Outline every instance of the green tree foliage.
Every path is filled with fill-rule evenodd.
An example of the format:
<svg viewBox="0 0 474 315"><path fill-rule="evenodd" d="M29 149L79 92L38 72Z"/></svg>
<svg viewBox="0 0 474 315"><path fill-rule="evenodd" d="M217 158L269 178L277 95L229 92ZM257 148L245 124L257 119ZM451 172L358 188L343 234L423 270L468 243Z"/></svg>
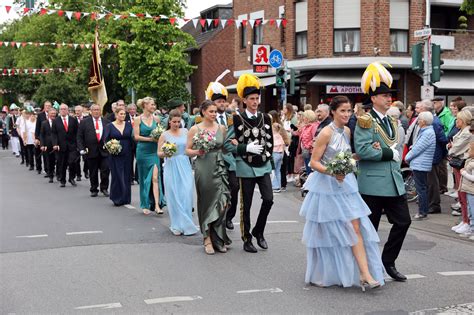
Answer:
<svg viewBox="0 0 474 315"><path fill-rule="evenodd" d="M129 18L116 20L112 18L93 21L87 17L77 21L73 18L69 21L66 16L33 14L3 26L3 30L0 34L0 41L62 43L93 43L95 27L99 25L100 39L101 43L118 43L118 49L101 49L101 56L109 103L126 97L128 88L134 87L139 96L152 95L161 103L174 96L189 97L185 88L185 83L193 68L189 65L184 50L195 43L192 37L173 26L167 20L157 21L146 19ZM7 100L11 101L20 94L27 99L32 99L40 104L45 100L55 100L72 105L89 101L87 88L89 69L91 61L91 49L84 49L26 46L19 49L8 47L0 47L0 58L6 68L76 68L79 72L42 75L0 76L0 88L9 92ZM49 0L50 6L70 11L95 12L122 14L147 12L152 15L182 16L183 0L106 1Z"/></svg>
<svg viewBox="0 0 474 315"><path fill-rule="evenodd" d="M474 14L474 0L463 0L460 10L463 11L464 11L469 15L470 15Z"/></svg>

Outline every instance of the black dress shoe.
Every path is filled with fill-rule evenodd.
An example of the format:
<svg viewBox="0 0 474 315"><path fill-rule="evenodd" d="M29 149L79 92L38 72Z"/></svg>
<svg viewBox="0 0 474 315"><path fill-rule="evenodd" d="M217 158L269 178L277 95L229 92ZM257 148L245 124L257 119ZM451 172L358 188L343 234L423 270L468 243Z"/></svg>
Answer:
<svg viewBox="0 0 474 315"><path fill-rule="evenodd" d="M54 182L52 177L51 179L50 177L49 182L49 183L53 183Z"/></svg>
<svg viewBox="0 0 474 315"><path fill-rule="evenodd" d="M255 236L255 237L257 241L258 246L265 250L268 249L268 245L264 237L262 236L264 235L259 235L261 236Z"/></svg>
<svg viewBox="0 0 474 315"><path fill-rule="evenodd" d="M226 223L226 225L227 229L232 230L234 229L234 226L232 221L231 220L227 220Z"/></svg>
<svg viewBox="0 0 474 315"><path fill-rule="evenodd" d="M41 170L37 170L37 173L40 174L41 174Z"/></svg>
<svg viewBox="0 0 474 315"><path fill-rule="evenodd" d="M80 182L81 181L81 177L77 177L76 180L76 181Z"/></svg>
<svg viewBox="0 0 474 315"><path fill-rule="evenodd" d="M45 177L43 178L47 178L51 177L47 174L43 176Z"/></svg>
<svg viewBox="0 0 474 315"><path fill-rule="evenodd" d="M109 192L106 190L101 190L101 192L104 196L109 197Z"/></svg>
<svg viewBox="0 0 474 315"><path fill-rule="evenodd" d="M30 166L29 171L33 171L34 169L34 167L31 167Z"/></svg>
<svg viewBox="0 0 474 315"><path fill-rule="evenodd" d="M429 209L428 213L430 214L434 214L441 213L441 210L439 210Z"/></svg>
<svg viewBox="0 0 474 315"><path fill-rule="evenodd" d="M86 179L89 179L89 174L88 173L84 175Z"/></svg>
<svg viewBox="0 0 474 315"><path fill-rule="evenodd" d="M91 192L91 197L97 197L98 196L98 192Z"/></svg>
<svg viewBox="0 0 474 315"><path fill-rule="evenodd" d="M61 183L60 186L61 187L65 187L67 185L65 183Z"/></svg>
<svg viewBox="0 0 474 315"><path fill-rule="evenodd" d="M385 266L386 271L388 275L396 281L398 281L403 282L407 280L407 277L396 270L395 266Z"/></svg>
<svg viewBox="0 0 474 315"><path fill-rule="evenodd" d="M243 247L244 251L252 253L256 253L258 252L254 245L253 245L252 241L245 241Z"/></svg>
<svg viewBox="0 0 474 315"><path fill-rule="evenodd" d="M69 181L72 186L76 187L77 185L75 180L74 179L70 179Z"/></svg>

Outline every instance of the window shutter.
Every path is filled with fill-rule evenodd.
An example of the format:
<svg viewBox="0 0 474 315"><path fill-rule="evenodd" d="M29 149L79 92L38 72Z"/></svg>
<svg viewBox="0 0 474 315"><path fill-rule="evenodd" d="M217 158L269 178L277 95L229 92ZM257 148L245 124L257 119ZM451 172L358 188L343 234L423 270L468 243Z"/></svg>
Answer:
<svg viewBox="0 0 474 315"><path fill-rule="evenodd" d="M360 10L360 0L334 0L334 29L360 28L360 15L361 17Z"/></svg>

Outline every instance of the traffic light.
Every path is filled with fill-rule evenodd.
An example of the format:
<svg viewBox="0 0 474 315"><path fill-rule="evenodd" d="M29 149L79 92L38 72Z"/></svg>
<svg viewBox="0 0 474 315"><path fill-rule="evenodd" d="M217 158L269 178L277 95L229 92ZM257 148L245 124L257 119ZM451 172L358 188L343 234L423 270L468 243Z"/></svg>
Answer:
<svg viewBox="0 0 474 315"><path fill-rule="evenodd" d="M412 46L412 70L422 73L424 72L423 59L423 43L418 43Z"/></svg>
<svg viewBox="0 0 474 315"><path fill-rule="evenodd" d="M295 77L301 72L294 69L290 69L290 76L289 93L290 95L294 95L295 93L295 91L299 90L299 87L300 79Z"/></svg>
<svg viewBox="0 0 474 315"><path fill-rule="evenodd" d="M431 81L431 83L440 82L440 78L443 74L443 70L442 72L441 67L444 63L445 62L441 59L441 55L443 52L440 45L434 44L432 44L431 49L432 58L431 62L432 66Z"/></svg>
<svg viewBox="0 0 474 315"><path fill-rule="evenodd" d="M286 82L286 73L285 68L278 68L276 72L276 86L279 87L284 87Z"/></svg>

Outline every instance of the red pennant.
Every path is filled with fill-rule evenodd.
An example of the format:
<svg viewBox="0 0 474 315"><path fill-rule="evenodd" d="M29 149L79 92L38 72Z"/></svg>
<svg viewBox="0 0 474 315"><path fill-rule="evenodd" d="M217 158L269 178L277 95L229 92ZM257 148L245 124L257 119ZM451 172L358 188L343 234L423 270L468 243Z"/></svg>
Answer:
<svg viewBox="0 0 474 315"><path fill-rule="evenodd" d="M109 20L111 16L112 18L113 14L112 13L108 13L105 18L108 20L108 18Z"/></svg>
<svg viewBox="0 0 474 315"><path fill-rule="evenodd" d="M154 21L157 22L160 20L160 16L157 16L153 17Z"/></svg>
<svg viewBox="0 0 474 315"><path fill-rule="evenodd" d="M73 44L71 43L70 42L67 46L71 48L73 47Z"/></svg>
<svg viewBox="0 0 474 315"><path fill-rule="evenodd" d="M242 24L244 27L248 25L247 24L248 20L242 20Z"/></svg>
<svg viewBox="0 0 474 315"><path fill-rule="evenodd" d="M92 12L90 16L91 21L92 20L95 20L96 18L97 13L93 12Z"/></svg>
<svg viewBox="0 0 474 315"><path fill-rule="evenodd" d="M283 19L282 22L283 27L286 27L287 25L287 20L285 19Z"/></svg>
<svg viewBox="0 0 474 315"><path fill-rule="evenodd" d="M64 16L64 11L62 10L58 10L57 12L59 17L60 15L61 17Z"/></svg>
<svg viewBox="0 0 474 315"><path fill-rule="evenodd" d="M22 42L21 46L22 44L22 47L24 47L28 44L26 42Z"/></svg>
<svg viewBox="0 0 474 315"><path fill-rule="evenodd" d="M125 19L128 18L128 15L121 15L120 17L121 19Z"/></svg>
<svg viewBox="0 0 474 315"><path fill-rule="evenodd" d="M15 47L16 43L17 42L11 42L10 45L11 47Z"/></svg>
<svg viewBox="0 0 474 315"><path fill-rule="evenodd" d="M43 8L40 10L40 15L44 15L49 11L47 9Z"/></svg>
<svg viewBox="0 0 474 315"><path fill-rule="evenodd" d="M214 19L213 22L215 27L218 27L219 23L219 19Z"/></svg>
<svg viewBox="0 0 474 315"><path fill-rule="evenodd" d="M139 18L144 18L145 15L142 13L138 13L135 15Z"/></svg>
<svg viewBox="0 0 474 315"><path fill-rule="evenodd" d="M3 41L0 41L0 48L3 44Z"/></svg>
<svg viewBox="0 0 474 315"><path fill-rule="evenodd" d="M77 21L78 20L79 21L81 17L81 12L75 12L74 15Z"/></svg>
<svg viewBox="0 0 474 315"><path fill-rule="evenodd" d="M258 25L262 24L262 20L261 19L257 19L256 21L255 19L255 26L260 26Z"/></svg>
<svg viewBox="0 0 474 315"><path fill-rule="evenodd" d="M85 46L85 44L80 44L80 47L83 49Z"/></svg>
<svg viewBox="0 0 474 315"><path fill-rule="evenodd" d="M204 28L206 24L206 20L204 19L200 19L200 23L203 28Z"/></svg>
<svg viewBox="0 0 474 315"><path fill-rule="evenodd" d="M57 48L61 48L62 46L62 44L58 43L56 44Z"/></svg>
<svg viewBox="0 0 474 315"><path fill-rule="evenodd" d="M113 48L117 48L117 44L113 44Z"/></svg>
<svg viewBox="0 0 474 315"><path fill-rule="evenodd" d="M35 42L34 45L35 47L39 47L40 44L37 42Z"/></svg>
<svg viewBox="0 0 474 315"><path fill-rule="evenodd" d="M269 23L270 23L271 26L274 26L275 24L275 20L274 19L270 19Z"/></svg>
<svg viewBox="0 0 474 315"><path fill-rule="evenodd" d="M176 19L176 18L169 18L169 20L172 26L173 24L174 26Z"/></svg>
<svg viewBox="0 0 474 315"><path fill-rule="evenodd" d="M30 9L25 7L24 9L23 7L23 11L25 14L29 12L30 10Z"/></svg>
<svg viewBox="0 0 474 315"><path fill-rule="evenodd" d="M13 6L5 6L7 14L9 13L12 7Z"/></svg>
<svg viewBox="0 0 474 315"><path fill-rule="evenodd" d="M229 19L227 22L228 25L231 25L235 22L234 19Z"/></svg>

